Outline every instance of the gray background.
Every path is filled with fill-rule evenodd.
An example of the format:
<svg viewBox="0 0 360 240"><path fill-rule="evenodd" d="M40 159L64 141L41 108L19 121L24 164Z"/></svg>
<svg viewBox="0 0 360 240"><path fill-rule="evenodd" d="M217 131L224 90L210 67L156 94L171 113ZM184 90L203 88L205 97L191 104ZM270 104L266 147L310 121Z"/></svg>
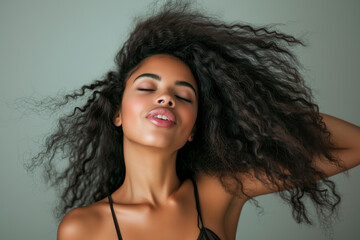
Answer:
<svg viewBox="0 0 360 240"><path fill-rule="evenodd" d="M1 156L0 181L0 239L8 240L13 239L56 239L57 222L52 218L52 208L56 202L55 193L51 190L47 190L42 182L39 174L28 175L23 167L24 160L37 150L44 134L48 132L52 125L52 119L43 115L39 116L19 105L19 99L32 96L37 98L75 89L100 77L113 67L113 58L131 28L133 17L147 11L150 1L129 0L123 1L110 1L0 0L0 77L1 81L0 94L0 152ZM360 46L360 1L287 1L251 0L205 1L197 1L207 11L227 21L242 21L255 24L283 23L278 29L299 37L304 36L309 47L295 49L305 68L304 75L313 92L321 111L360 125L360 80ZM260 216L253 205L246 203L239 221L237 239L329 239L319 225L312 227L296 224L292 218L290 209L275 195L265 195L257 198L265 211ZM349 171L349 178L342 174L332 177L337 183L343 197L339 218L334 224L334 239L359 239L360 233L359 211L360 190L359 186L360 167Z"/></svg>

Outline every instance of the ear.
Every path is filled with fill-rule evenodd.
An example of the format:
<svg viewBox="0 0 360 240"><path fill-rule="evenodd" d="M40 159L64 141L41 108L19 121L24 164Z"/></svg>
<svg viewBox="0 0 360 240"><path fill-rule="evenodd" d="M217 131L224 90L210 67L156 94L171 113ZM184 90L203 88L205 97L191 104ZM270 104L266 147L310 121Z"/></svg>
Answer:
<svg viewBox="0 0 360 240"><path fill-rule="evenodd" d="M193 139L194 134L192 132L188 138L189 143L190 142L194 140Z"/></svg>
<svg viewBox="0 0 360 240"><path fill-rule="evenodd" d="M120 127L122 125L121 112L122 111L118 110L115 115L114 118L113 123L114 121L114 125L117 127Z"/></svg>
<svg viewBox="0 0 360 240"><path fill-rule="evenodd" d="M189 138L188 136L188 140L189 142L193 141L194 135L195 135L196 127L194 126L192 131L191 132Z"/></svg>

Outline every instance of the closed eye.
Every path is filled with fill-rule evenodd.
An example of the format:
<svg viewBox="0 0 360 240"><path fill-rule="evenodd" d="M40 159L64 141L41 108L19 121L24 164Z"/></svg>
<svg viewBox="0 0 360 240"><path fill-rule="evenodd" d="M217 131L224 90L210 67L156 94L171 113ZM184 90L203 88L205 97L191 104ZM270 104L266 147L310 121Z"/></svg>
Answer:
<svg viewBox="0 0 360 240"><path fill-rule="evenodd" d="M156 91L154 89L150 89L140 88L137 90L142 91Z"/></svg>
<svg viewBox="0 0 360 240"><path fill-rule="evenodd" d="M190 100L176 95L177 98L184 101L191 103L193 101ZM153 89L140 88L137 90L142 91L156 91Z"/></svg>
<svg viewBox="0 0 360 240"><path fill-rule="evenodd" d="M181 100L188 102L190 102L191 104L192 101L188 99L180 97L181 96L175 96Z"/></svg>

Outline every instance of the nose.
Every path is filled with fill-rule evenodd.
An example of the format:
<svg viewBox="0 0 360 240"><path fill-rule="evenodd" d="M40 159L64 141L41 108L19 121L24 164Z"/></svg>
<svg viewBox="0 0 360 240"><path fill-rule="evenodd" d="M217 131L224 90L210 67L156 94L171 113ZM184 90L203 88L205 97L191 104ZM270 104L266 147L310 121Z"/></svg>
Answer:
<svg viewBox="0 0 360 240"><path fill-rule="evenodd" d="M158 97L157 96L156 103L156 104L166 107L170 107L174 108L175 106L175 102L172 96L167 93L165 94L166 93L162 94Z"/></svg>

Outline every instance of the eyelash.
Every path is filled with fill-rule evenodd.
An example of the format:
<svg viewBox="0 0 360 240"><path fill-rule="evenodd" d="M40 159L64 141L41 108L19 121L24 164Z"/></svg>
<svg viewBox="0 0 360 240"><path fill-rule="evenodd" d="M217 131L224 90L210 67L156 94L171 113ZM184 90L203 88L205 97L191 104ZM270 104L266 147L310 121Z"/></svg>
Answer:
<svg viewBox="0 0 360 240"><path fill-rule="evenodd" d="M144 91L155 91L152 89L148 89L140 88L137 90Z"/></svg>
<svg viewBox="0 0 360 240"><path fill-rule="evenodd" d="M192 101L188 99L184 98L181 97L176 95L176 97L187 102L191 103ZM140 88L137 90L142 91L154 91L156 90L150 89Z"/></svg>

